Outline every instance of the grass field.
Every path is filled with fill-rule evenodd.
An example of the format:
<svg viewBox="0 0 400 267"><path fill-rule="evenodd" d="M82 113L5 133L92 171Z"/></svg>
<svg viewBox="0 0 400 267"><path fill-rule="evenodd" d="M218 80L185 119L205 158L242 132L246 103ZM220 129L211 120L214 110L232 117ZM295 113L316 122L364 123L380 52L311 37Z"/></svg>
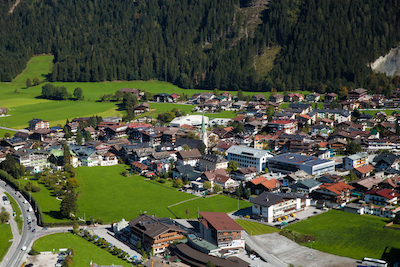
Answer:
<svg viewBox="0 0 400 267"><path fill-rule="evenodd" d="M73 262L72 267L88 266L90 261L92 261L100 265L120 265L128 267L131 265L119 258L91 243L81 237L74 235L71 233L62 233L58 234L53 234L42 237L34 242L33 246L36 250L41 252L46 251L53 251L53 249L58 250L61 248L71 248L75 251L75 255L73 258Z"/></svg>
<svg viewBox="0 0 400 267"><path fill-rule="evenodd" d="M278 232L281 230L280 229L262 224L249 221L245 220L237 219L234 221L236 222L245 229L248 234L253 235L269 234L270 233Z"/></svg>
<svg viewBox="0 0 400 267"><path fill-rule="evenodd" d="M60 201L58 200L53 196L52 195L53 191L48 189L45 185L39 182L38 181L38 185L41 189L40 192L31 193L32 197L36 199L40 205L43 214L43 218L45 222L49 223L50 222L57 222L68 221L62 217L59 211L60 207ZM28 182L31 180L20 180L22 186L23 186ZM30 182L34 183L37 181L32 181Z"/></svg>
<svg viewBox="0 0 400 267"><path fill-rule="evenodd" d="M94 219L100 218L105 222L119 221L123 218L130 220L138 216L140 212L147 211L147 214L154 214L159 217L173 217L166 207L175 203L192 198L194 196L175 190L177 189L167 188L162 185L145 181L143 177L139 176L125 177L119 174L128 168L124 165L119 166L103 167L81 167L77 168L77 178L81 185L79 188L81 194L78 200L78 216L83 217L85 212L88 219L91 215Z"/></svg>
<svg viewBox="0 0 400 267"><path fill-rule="evenodd" d="M22 232L23 222L23 221L20 215L22 214L20 209L17 203L9 194L5 192L5 193L10 201L10 203L13 209L13 212L14 210L16 214L15 218L11 213L10 216L12 220L14 218L17 224L20 233Z"/></svg>
<svg viewBox="0 0 400 267"><path fill-rule="evenodd" d="M366 114L370 114L375 116L375 114L381 111L385 112L389 117L390 114L391 116L393 112L397 110L390 109L384 110L376 110L370 109L372 110L362 110L359 112Z"/></svg>
<svg viewBox="0 0 400 267"><path fill-rule="evenodd" d="M0 263L6 254L8 250L12 243L8 241L14 238L13 237L10 225L8 224L0 224Z"/></svg>
<svg viewBox="0 0 400 267"><path fill-rule="evenodd" d="M333 210L289 226L287 228L301 233L314 235L316 240L313 246L315 249L329 253L361 260L363 257L380 258L388 248L400 249L400 231L382 228L388 223L388 219L372 216L359 215L342 212L342 211Z"/></svg>
<svg viewBox="0 0 400 267"><path fill-rule="evenodd" d="M217 212L221 212L228 213L233 211L238 210L238 200L226 196L220 195L210 197L206 198L202 197L176 205L169 208L180 218L186 218L186 209L189 209L189 218L197 218L197 211ZM239 209L250 207L251 203L244 201L239 201Z"/></svg>

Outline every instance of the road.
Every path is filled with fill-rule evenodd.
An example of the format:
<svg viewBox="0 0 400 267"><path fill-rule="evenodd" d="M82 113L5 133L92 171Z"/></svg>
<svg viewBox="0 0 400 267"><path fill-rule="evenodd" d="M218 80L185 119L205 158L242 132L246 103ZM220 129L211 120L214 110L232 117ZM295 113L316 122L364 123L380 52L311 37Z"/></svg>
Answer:
<svg viewBox="0 0 400 267"><path fill-rule="evenodd" d="M29 130L23 129L17 129L11 128L0 126L0 130L1 129L12 131L19 132L29 133Z"/></svg>

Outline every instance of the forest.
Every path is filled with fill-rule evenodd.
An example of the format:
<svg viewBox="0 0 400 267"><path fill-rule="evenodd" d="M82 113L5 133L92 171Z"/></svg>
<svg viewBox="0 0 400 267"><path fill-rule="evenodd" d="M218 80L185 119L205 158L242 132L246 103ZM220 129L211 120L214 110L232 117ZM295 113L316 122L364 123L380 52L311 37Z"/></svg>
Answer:
<svg viewBox="0 0 400 267"><path fill-rule="evenodd" d="M240 34L248 27L241 10L245 9L250 0L122 0L118 1L104 0L61 0L21 1L12 13L8 12L15 1L3 0L0 5L0 81L9 82L24 69L27 62L33 55L47 53L55 54L54 64L47 81L72 81L95 82L111 80L145 80L154 79L171 82L183 88L197 88L252 91L285 91L310 89L320 92L338 92L341 86L352 88L363 87L389 95L395 86L392 78L373 74L368 64L398 44L400 36L400 2L396 0L323 0L271 0L268 7L261 13L262 23L249 35ZM254 58L273 46L283 47L275 60L273 69L263 77L254 68Z"/></svg>

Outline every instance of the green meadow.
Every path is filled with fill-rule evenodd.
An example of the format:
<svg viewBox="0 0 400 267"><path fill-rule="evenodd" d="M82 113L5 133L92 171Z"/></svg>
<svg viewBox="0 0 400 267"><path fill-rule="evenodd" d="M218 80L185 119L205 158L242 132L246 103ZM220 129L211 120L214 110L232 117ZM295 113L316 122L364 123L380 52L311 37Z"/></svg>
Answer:
<svg viewBox="0 0 400 267"><path fill-rule="evenodd" d="M72 267L88 266L91 261L100 265L120 265L128 267L132 265L105 250L78 236L71 233L59 233L45 236L40 238L34 242L33 247L36 250L40 252L47 251L57 251L64 248L72 248L75 253L73 260Z"/></svg>
<svg viewBox="0 0 400 267"><path fill-rule="evenodd" d="M250 235L255 235L268 234L276 232L280 232L281 230L274 227L273 227L259 223L254 222L240 219L236 219L235 222L236 222Z"/></svg>
<svg viewBox="0 0 400 267"><path fill-rule="evenodd" d="M389 221L389 219L373 216L352 214L337 210L333 210L297 223L289 226L287 228L301 233L314 235L316 240L312 248L325 252L361 260L364 257L376 258L379 259L386 254L388 250L399 251L400 247L400 231L383 228Z"/></svg>
<svg viewBox="0 0 400 267"><path fill-rule="evenodd" d="M6 223L2 224L0 224L0 262L6 254L8 250L12 243L8 241L14 238L13 237L10 225Z"/></svg>

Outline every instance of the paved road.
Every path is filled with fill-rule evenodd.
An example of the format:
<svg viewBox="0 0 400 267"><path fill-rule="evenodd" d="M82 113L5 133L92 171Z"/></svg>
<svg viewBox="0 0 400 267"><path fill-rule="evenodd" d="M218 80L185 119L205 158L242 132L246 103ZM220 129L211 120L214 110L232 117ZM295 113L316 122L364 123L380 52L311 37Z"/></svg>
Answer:
<svg viewBox="0 0 400 267"><path fill-rule="evenodd" d="M23 129L17 129L11 128L0 126L0 130L1 129L12 131L19 132L29 133L29 130Z"/></svg>
<svg viewBox="0 0 400 267"><path fill-rule="evenodd" d="M13 232L14 236L14 242L1 262L0 267L7 267L20 266L25 260L28 250L24 251L21 250L23 246L28 246L35 238L36 233L34 233L30 230L28 230L27 220L29 213L33 220L35 217L33 212L28 212L29 203L23 204L23 196L18 192L8 185L6 185L4 181L0 181L0 187L5 191L9 193L15 200L19 206L21 210L23 218L23 227L22 234L23 235L19 236L18 230ZM34 221L36 222L32 222L32 229L38 229L37 220Z"/></svg>

